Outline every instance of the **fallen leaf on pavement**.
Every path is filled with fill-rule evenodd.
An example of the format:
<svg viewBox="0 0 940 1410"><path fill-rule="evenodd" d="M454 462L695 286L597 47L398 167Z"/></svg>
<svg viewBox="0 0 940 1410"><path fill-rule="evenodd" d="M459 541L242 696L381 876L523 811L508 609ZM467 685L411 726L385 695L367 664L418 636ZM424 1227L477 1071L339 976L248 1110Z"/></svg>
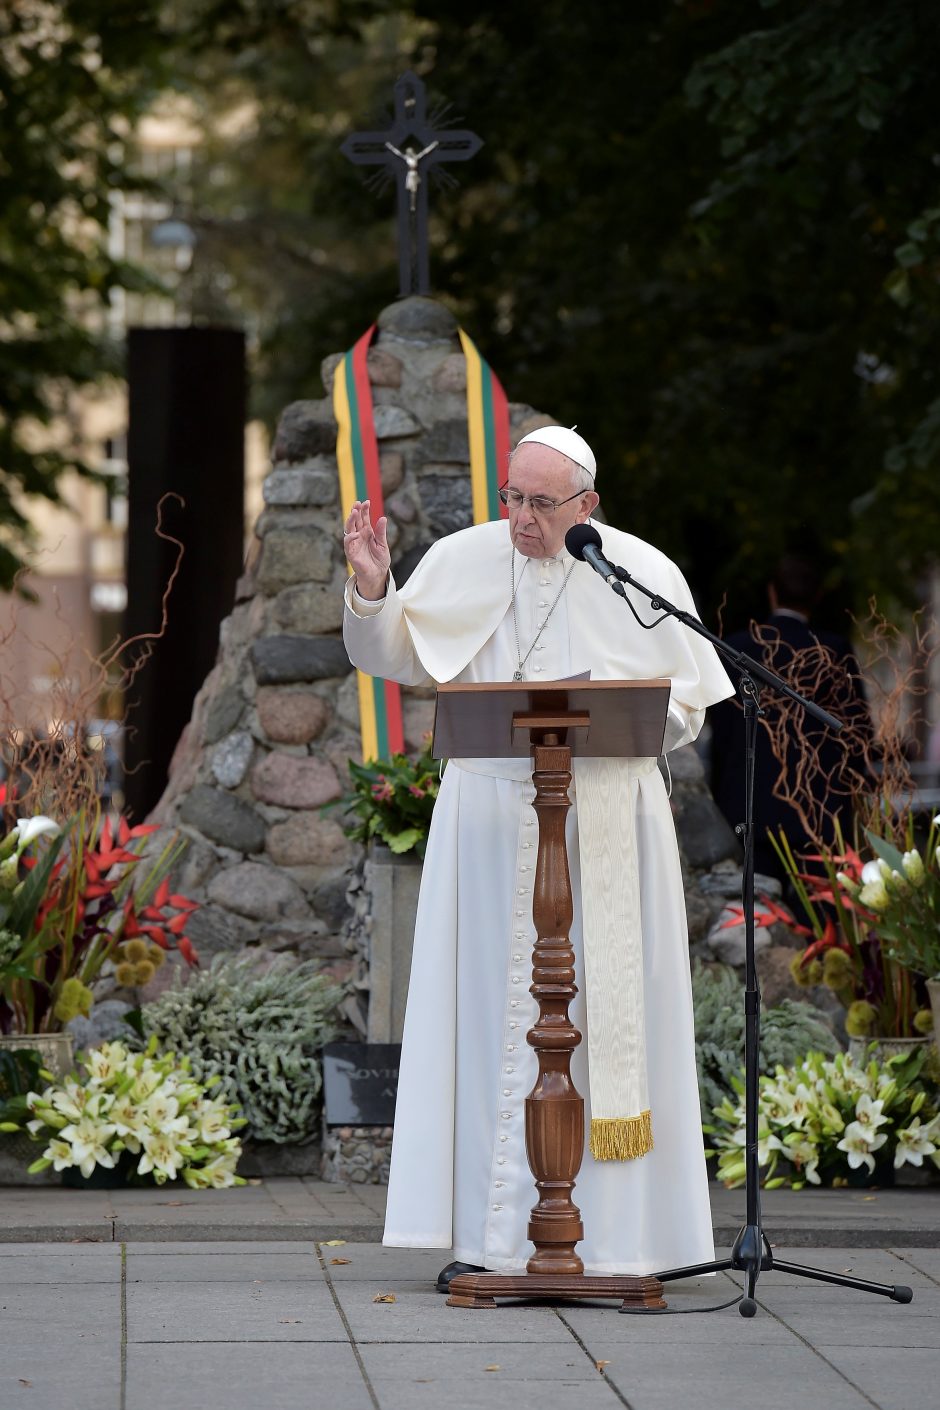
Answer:
<svg viewBox="0 0 940 1410"><path fill-rule="evenodd" d="M600 1371L608 1365L610 1364L610 1360L597 1360L595 1363L596 1368Z"/></svg>
<svg viewBox="0 0 940 1410"><path fill-rule="evenodd" d="M322 1241L324 1247L333 1247L345 1245L347 1241L343 1239L331 1239L333 1240Z"/></svg>
<svg viewBox="0 0 940 1410"><path fill-rule="evenodd" d="M484 1367L485 1372L496 1372L501 1370L501 1366L498 1364L492 1364Z"/></svg>
<svg viewBox="0 0 940 1410"><path fill-rule="evenodd" d="M335 1257L330 1260L330 1265L348 1265L351 1261L350 1259L342 1257Z"/></svg>
<svg viewBox="0 0 940 1410"><path fill-rule="evenodd" d="M375 1295L372 1300L375 1303L396 1303L396 1295L392 1293L381 1293Z"/></svg>
<svg viewBox="0 0 940 1410"><path fill-rule="evenodd" d="M31 1387L32 1383L29 1379L19 1378L19 1383L26 1387Z"/></svg>

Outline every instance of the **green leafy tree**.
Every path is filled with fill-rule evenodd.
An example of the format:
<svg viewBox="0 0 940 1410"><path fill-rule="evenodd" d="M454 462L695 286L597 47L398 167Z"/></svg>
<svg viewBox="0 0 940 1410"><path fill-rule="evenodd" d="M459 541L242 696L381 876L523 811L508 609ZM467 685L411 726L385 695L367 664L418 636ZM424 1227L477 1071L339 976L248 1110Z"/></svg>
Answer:
<svg viewBox="0 0 940 1410"><path fill-rule="evenodd" d="M937 202L932 117L940 32L929 0L880 5L875 0L647 1L618 8L596 1L467 7L452 0L346 5L240 2L209 7L216 38L203 29L190 76L210 110L239 103L252 114L233 143L206 147L210 165L195 216L207 252L231 268L257 334L260 404L271 420L285 399L314 392L322 352L346 345L397 290L392 196L377 197L337 152L343 135L388 113L394 77L410 65L487 143L454 189L433 192L432 281L480 342L514 395L580 424L598 449L609 516L664 546L689 572L705 608L730 590L729 624L762 608L762 585L778 553L797 544L824 557L832 586L855 603L874 590L902 598L935 552L940 520L935 484L940 412L931 330L935 323Z"/></svg>
<svg viewBox="0 0 940 1410"><path fill-rule="evenodd" d="M9 588L30 543L28 496L58 501L61 476L69 469L89 473L70 431L73 392L120 368L120 351L106 345L104 318L110 290L117 285L140 286L143 277L108 254L107 235L111 194L127 180L129 126L165 83L158 0L47 0L46 4L16 0L0 9L0 433L0 586Z"/></svg>

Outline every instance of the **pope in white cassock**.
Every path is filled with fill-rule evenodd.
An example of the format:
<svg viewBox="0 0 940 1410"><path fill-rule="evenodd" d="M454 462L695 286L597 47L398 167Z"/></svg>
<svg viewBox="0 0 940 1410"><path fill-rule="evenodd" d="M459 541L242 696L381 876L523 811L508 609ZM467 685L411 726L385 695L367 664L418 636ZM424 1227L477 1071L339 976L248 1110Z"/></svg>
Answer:
<svg viewBox="0 0 940 1410"><path fill-rule="evenodd" d="M537 827L529 761L452 759L443 774L423 869L403 1044L384 1241L386 1245L454 1249L437 1287L468 1268L521 1273L532 1250L525 1231L535 1195L524 1144L524 1103L537 1075L537 1056L525 1041L538 1009L530 993ZM572 1079L585 1100L585 1156L574 1193L586 1230L578 1249L587 1273L643 1274L714 1258L696 1078L686 920L678 851L667 791L656 759L574 760L567 838L574 907L572 933L579 989L570 1017L585 1039L572 1055ZM666 752L696 738L708 706L734 693L711 645L671 618L647 632L597 574L566 552L564 535L597 507L594 454L577 432L549 426L525 436L511 456L506 489L509 518L459 531L433 545L400 591L391 574L385 519L372 523L368 501L354 504L345 523L344 546L353 574L346 587L344 643L357 668L406 684L561 679L589 671L593 679L670 679ZM688 587L676 566L658 550L632 536L603 525L604 554L680 607L695 613ZM649 601L635 593L639 614L650 620Z"/></svg>

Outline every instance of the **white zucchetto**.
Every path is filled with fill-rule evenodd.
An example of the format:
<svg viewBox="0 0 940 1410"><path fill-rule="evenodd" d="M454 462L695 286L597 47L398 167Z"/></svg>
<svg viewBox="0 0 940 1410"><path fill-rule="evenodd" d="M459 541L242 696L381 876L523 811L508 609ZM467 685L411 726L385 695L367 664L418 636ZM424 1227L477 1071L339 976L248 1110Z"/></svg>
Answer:
<svg viewBox="0 0 940 1410"><path fill-rule="evenodd" d="M561 453L587 471L593 478L596 474L596 463L594 455L587 443L576 431L574 427L566 428L555 425L549 425L535 430L522 437L517 447L527 443L537 443L545 445Z"/></svg>

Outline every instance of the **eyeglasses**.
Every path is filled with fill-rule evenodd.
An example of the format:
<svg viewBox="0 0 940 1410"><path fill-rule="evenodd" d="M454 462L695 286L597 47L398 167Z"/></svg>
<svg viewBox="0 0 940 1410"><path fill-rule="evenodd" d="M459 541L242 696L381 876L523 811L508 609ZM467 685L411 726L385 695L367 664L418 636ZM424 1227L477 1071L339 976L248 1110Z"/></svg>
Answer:
<svg viewBox="0 0 940 1410"><path fill-rule="evenodd" d="M556 501L546 496L541 495L531 496L525 495L513 488L508 488L504 486L497 491L502 503L511 509L518 510L527 502L535 513L545 516L553 514L558 507L581 496L587 492L581 490L561 501Z"/></svg>

